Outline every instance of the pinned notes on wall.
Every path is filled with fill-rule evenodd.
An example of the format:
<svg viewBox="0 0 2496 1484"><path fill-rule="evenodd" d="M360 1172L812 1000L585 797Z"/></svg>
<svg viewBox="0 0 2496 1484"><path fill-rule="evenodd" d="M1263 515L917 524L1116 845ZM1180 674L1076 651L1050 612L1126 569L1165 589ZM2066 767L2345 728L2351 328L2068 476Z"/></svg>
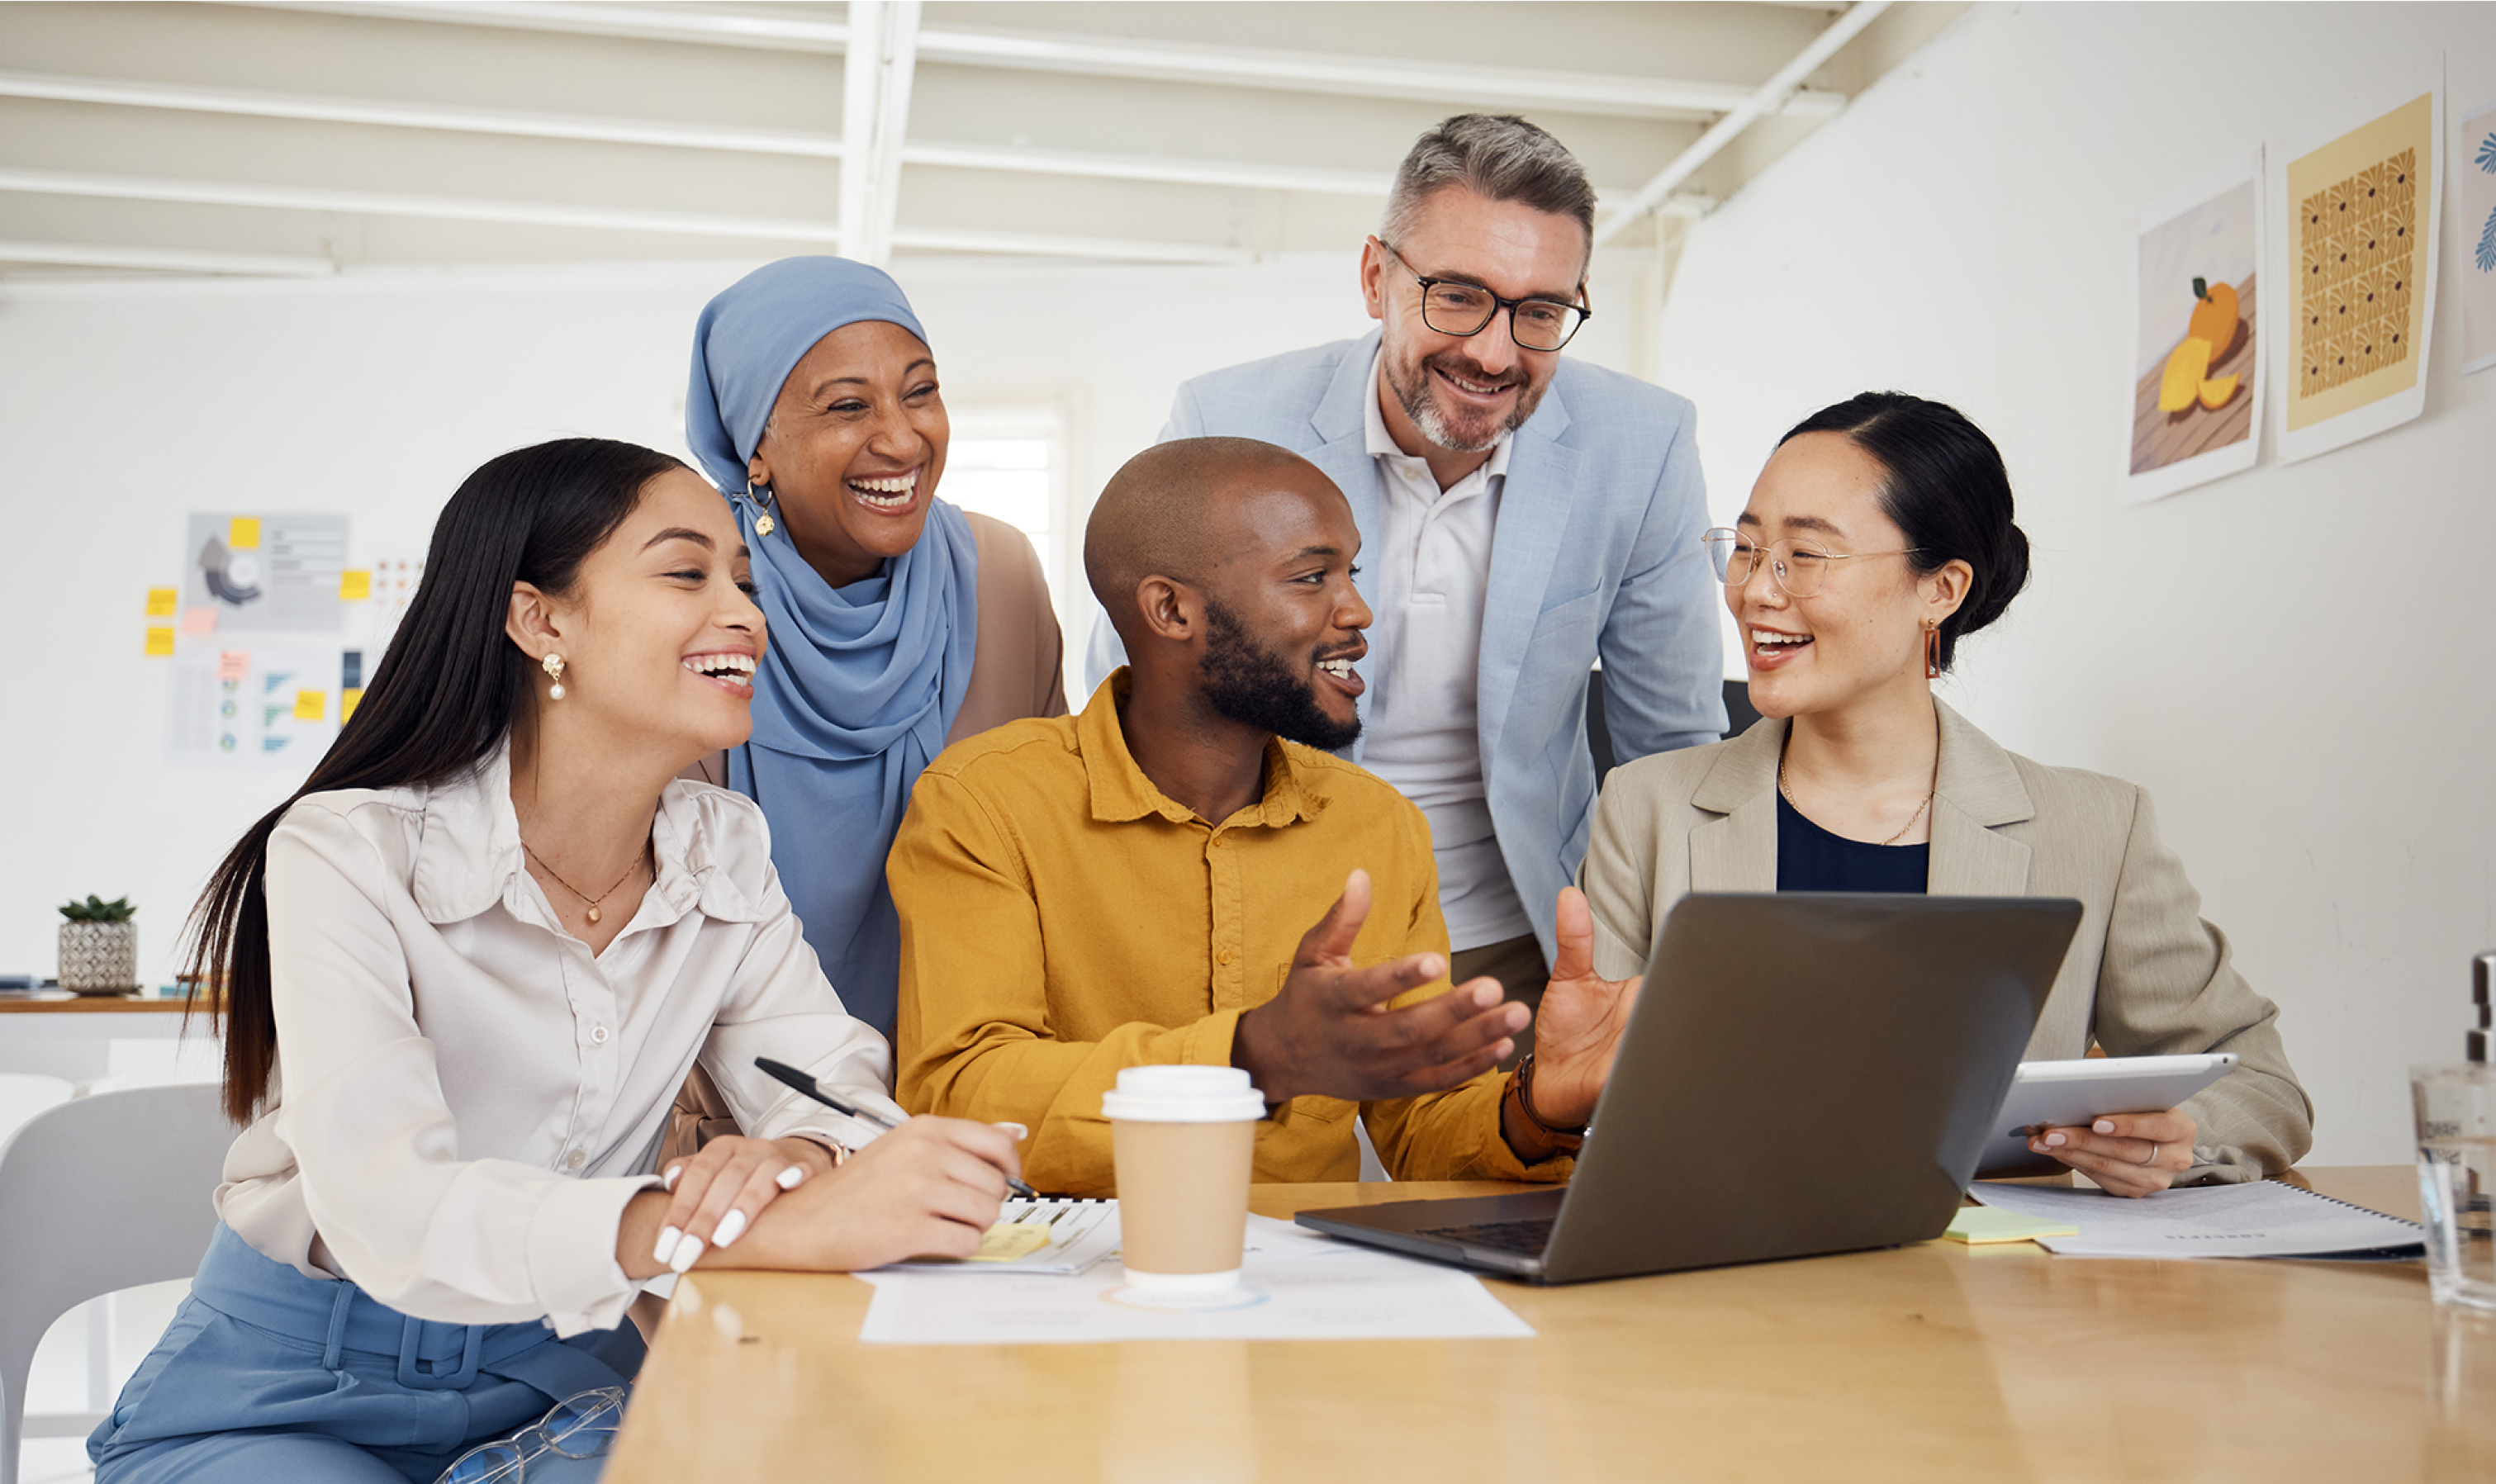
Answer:
<svg viewBox="0 0 2496 1484"><path fill-rule="evenodd" d="M172 626L150 625L145 629L144 652L147 657L170 657L174 653L175 632Z"/></svg>
<svg viewBox="0 0 2496 1484"><path fill-rule="evenodd" d="M372 594L372 573L369 570L346 569L341 572L339 597L342 602L361 602L369 600Z"/></svg>
<svg viewBox="0 0 2496 1484"><path fill-rule="evenodd" d="M328 703L331 678L340 660L336 650L314 647L263 648L186 653L176 657L168 739L168 760L184 766L309 769L337 733Z"/></svg>
<svg viewBox="0 0 2496 1484"><path fill-rule="evenodd" d="M350 687L342 690L339 720L342 727L353 719L364 693L363 687Z"/></svg>
<svg viewBox="0 0 2496 1484"><path fill-rule="evenodd" d="M325 719L327 696L326 692L313 690L298 690L294 698L293 715L296 721L318 723Z"/></svg>
<svg viewBox="0 0 2496 1484"><path fill-rule="evenodd" d="M257 517L237 515L230 518L228 543L234 550L256 549L261 544L261 520Z"/></svg>
<svg viewBox="0 0 2496 1484"><path fill-rule="evenodd" d="M213 634L217 621L217 609L212 605L202 604L188 607L182 611L180 628L182 634L197 637Z"/></svg>
<svg viewBox="0 0 2496 1484"><path fill-rule="evenodd" d="M277 634L335 634L343 626L341 595L350 537L350 517L338 514L234 514L230 512L194 512L188 519L183 550L187 570L180 603L214 608L221 631Z"/></svg>
<svg viewBox="0 0 2496 1484"><path fill-rule="evenodd" d="M176 611L179 591L173 587L148 588L145 604L144 615L151 618L172 617Z"/></svg>

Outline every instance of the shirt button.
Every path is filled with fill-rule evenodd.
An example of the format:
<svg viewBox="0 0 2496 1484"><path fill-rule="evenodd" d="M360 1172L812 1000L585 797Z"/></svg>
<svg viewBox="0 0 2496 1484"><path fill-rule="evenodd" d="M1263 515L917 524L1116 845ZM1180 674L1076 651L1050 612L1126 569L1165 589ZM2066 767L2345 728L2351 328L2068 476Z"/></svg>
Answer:
<svg viewBox="0 0 2496 1484"><path fill-rule="evenodd" d="M1219 964L1227 966L1232 962L1233 955L1230 949L1226 948L1219 951L1216 958Z"/></svg>
<svg viewBox="0 0 2496 1484"><path fill-rule="evenodd" d="M590 1038L596 1044L605 1044L608 1038L609 1034L608 1028L602 1025L592 1028Z"/></svg>
<svg viewBox="0 0 2496 1484"><path fill-rule="evenodd" d="M567 1154L564 1161L567 1168L577 1170L582 1167L586 1162L587 1158L584 1152L576 1149Z"/></svg>

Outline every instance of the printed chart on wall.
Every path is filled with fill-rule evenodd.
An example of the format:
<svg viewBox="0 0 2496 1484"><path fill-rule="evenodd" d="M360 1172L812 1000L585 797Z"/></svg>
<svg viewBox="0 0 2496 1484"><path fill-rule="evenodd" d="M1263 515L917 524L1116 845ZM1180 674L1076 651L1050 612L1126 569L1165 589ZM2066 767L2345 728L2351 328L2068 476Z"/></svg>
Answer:
<svg viewBox="0 0 2496 1484"><path fill-rule="evenodd" d="M337 731L342 658L336 647L282 647L205 649L174 657L168 758L178 764L307 770L328 748Z"/></svg>
<svg viewBox="0 0 2496 1484"><path fill-rule="evenodd" d="M2464 273L2464 372L2471 373L2496 367L2496 101L2465 117L2456 167L2465 240L2470 249Z"/></svg>
<svg viewBox="0 0 2496 1484"><path fill-rule="evenodd" d="M2119 495L2127 504L2154 500L2254 465L2266 378L2261 376L2259 266L2262 261L2262 155L2257 151L2162 197L2138 221L2134 287L2136 336L2129 390L2129 443Z"/></svg>
<svg viewBox="0 0 2496 1484"><path fill-rule="evenodd" d="M2283 463L2314 456L2409 421L2423 410L2437 266L2443 131L2443 62L2440 54L2412 80L2370 107L2349 110L2339 128L2285 155L2279 199L2288 226L2280 256L2295 281L2281 364L2285 410L2279 448Z"/></svg>
<svg viewBox="0 0 2496 1484"><path fill-rule="evenodd" d="M184 600L200 634L335 633L342 627L341 579L348 554L349 517L339 514L290 515L219 512L191 514L185 541Z"/></svg>

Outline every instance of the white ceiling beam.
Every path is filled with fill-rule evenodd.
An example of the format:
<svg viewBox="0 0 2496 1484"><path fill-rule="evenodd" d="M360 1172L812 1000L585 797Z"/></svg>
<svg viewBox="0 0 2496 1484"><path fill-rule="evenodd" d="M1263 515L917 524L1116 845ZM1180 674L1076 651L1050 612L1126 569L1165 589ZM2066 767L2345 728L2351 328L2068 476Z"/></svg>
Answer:
<svg viewBox="0 0 2496 1484"><path fill-rule="evenodd" d="M1661 204L1686 180L1760 118L1774 110L1779 101L1888 8L1891 0L1859 0L1756 91L1748 102L1722 117L1620 206L1619 211L1598 225L1593 241L1599 248L1639 217Z"/></svg>
<svg viewBox="0 0 2496 1484"><path fill-rule="evenodd" d="M333 276L337 265L324 258L214 252L86 243L0 240L0 263L94 267L214 275L310 277Z"/></svg>
<svg viewBox="0 0 2496 1484"><path fill-rule="evenodd" d="M919 29L920 0L851 0L849 11L850 45L845 57L840 220L848 256L882 267L890 260Z"/></svg>
<svg viewBox="0 0 2496 1484"><path fill-rule="evenodd" d="M0 192L546 226L835 245L840 241L838 223L821 220L576 205L564 203L45 170L0 169ZM988 232L899 227L892 233L895 246L938 250L1146 262L1229 263L1252 261L1254 254L1241 249L1189 243L1021 232Z"/></svg>
<svg viewBox="0 0 2496 1484"><path fill-rule="evenodd" d="M1230 46L1067 33L933 26L920 30L917 52L925 62L1459 104L1477 107L1637 116L1721 114L1743 106L1755 91L1746 84ZM675 41L723 46L840 52L848 48L850 26L840 23L656 7L484 0L460 5L405 0L242 0L265 7L365 16ZM1829 117L1845 106L1843 94L1786 88L1778 108L1799 117Z"/></svg>

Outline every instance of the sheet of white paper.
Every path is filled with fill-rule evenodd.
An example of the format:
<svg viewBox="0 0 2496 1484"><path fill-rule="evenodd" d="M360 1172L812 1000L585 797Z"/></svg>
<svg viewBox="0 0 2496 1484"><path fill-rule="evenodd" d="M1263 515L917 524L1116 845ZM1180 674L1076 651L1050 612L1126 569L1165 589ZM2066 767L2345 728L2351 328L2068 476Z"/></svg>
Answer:
<svg viewBox="0 0 2496 1484"><path fill-rule="evenodd" d="M2326 1199L2280 1183L2265 1181L2236 1185L2171 1190L2135 1200L2112 1196L2098 1190L2064 1187L1977 1183L1970 1192L1983 1204L2077 1227L2078 1236L2040 1238L2040 1245L2066 1255L2150 1258L2256 1257L2342 1253L2418 1244L2424 1234L2418 1224Z"/></svg>
<svg viewBox="0 0 2496 1484"><path fill-rule="evenodd" d="M883 1271L859 1275L876 1288L859 1339L886 1344L1035 1344L1169 1340L1300 1340L1531 1338L1533 1330L1466 1273L1336 1241L1286 1222L1251 1215L1242 1275L1249 1302L1231 1308L1172 1312L1125 1305L1123 1268L1105 1262L1076 1277Z"/></svg>
<svg viewBox="0 0 2496 1484"><path fill-rule="evenodd" d="M1047 1245L1011 1261L973 1262L937 1259L891 1264L876 1273L940 1273L959 1275L1079 1275L1117 1252L1121 1234L1116 1200L1045 1199L1009 1199L1001 1209L1000 1221L1046 1224L1052 1237Z"/></svg>

